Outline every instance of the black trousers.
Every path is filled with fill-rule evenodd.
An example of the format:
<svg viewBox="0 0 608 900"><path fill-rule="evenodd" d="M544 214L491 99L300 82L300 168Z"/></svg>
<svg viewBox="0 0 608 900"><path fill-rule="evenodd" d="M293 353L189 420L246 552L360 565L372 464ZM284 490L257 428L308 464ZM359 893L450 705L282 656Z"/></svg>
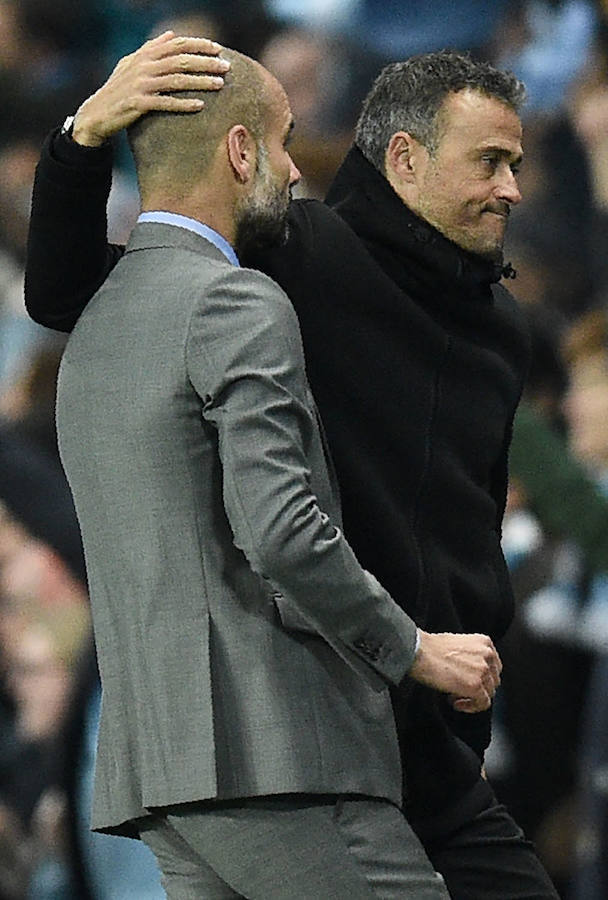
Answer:
<svg viewBox="0 0 608 900"><path fill-rule="evenodd" d="M557 900L559 895L537 856L533 846L525 837L504 806L499 804L488 784L484 781L476 787L470 814L463 819L462 811L452 810L443 817L436 817L431 821L412 823L435 869L442 874L452 900Z"/></svg>

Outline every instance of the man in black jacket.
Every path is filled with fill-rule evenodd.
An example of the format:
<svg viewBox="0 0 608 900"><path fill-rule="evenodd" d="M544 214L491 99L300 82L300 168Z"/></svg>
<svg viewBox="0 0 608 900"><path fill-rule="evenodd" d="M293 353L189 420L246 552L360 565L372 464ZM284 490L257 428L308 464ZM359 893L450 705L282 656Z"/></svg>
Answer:
<svg viewBox="0 0 608 900"><path fill-rule="evenodd" d="M520 200L515 174L522 155L519 111L524 89L515 78L453 53L440 52L389 66L380 75L364 105L355 139L324 204L312 200L291 203L288 242L278 250L255 252L245 263L269 273L289 294L300 320L309 379L322 415L342 491L345 531L362 565L371 570L421 627L431 631L479 631L500 639L512 616L512 596L499 538L506 493L508 444L529 355L526 331L515 302L502 286L502 241L510 208ZM490 737L490 713L467 715L462 701L451 703L432 690L414 684L393 694L407 780L404 791L406 813L454 898L541 898L557 896L531 848L482 777L483 754ZM34 193L25 297L31 316L48 326L68 330L123 251L105 243L105 208L111 173L111 152L105 139L155 104L149 65L143 47L79 111L74 122L48 138L38 170Z"/></svg>

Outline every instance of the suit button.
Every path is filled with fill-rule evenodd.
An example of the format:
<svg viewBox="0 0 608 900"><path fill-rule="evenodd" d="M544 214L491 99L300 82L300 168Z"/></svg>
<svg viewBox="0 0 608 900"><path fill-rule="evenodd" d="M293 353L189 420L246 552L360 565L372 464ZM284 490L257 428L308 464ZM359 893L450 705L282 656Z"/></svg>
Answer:
<svg viewBox="0 0 608 900"><path fill-rule="evenodd" d="M377 661L380 657L380 648L377 644L373 644L364 638L360 638L353 642L353 646L359 650L373 661Z"/></svg>

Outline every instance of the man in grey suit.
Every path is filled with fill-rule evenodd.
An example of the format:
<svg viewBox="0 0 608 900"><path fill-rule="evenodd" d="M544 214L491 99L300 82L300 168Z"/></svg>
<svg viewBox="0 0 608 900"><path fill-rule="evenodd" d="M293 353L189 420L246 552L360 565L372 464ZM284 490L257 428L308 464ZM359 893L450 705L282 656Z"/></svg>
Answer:
<svg viewBox="0 0 608 900"><path fill-rule="evenodd" d="M57 417L61 454L73 492L84 541L103 694L92 825L97 830L142 837L156 854L170 898L217 897L294 898L448 897L401 812L401 771L388 687L409 676L462 699L470 712L487 707L499 681L500 661L489 638L479 635L430 635L420 631L370 574L361 569L341 532L337 488L305 372L297 318L286 295L266 275L239 267L237 252L253 240L280 240L291 185L300 177L285 147L293 124L284 90L259 64L228 51L232 67L220 103L208 95L204 111L190 116L153 112L133 126L130 133L144 209L125 254L79 320L66 349L58 385Z"/></svg>

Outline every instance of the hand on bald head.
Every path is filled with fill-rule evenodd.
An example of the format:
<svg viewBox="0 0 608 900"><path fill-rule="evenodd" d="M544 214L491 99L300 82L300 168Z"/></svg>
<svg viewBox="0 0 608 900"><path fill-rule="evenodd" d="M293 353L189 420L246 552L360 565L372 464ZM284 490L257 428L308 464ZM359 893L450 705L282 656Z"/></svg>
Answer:
<svg viewBox="0 0 608 900"><path fill-rule="evenodd" d="M187 92L177 95L201 98L206 105L199 112L182 114L159 112L148 113L129 128L128 135L135 162L142 197L152 192L181 196L187 195L192 186L209 174L223 140L235 125L242 125L257 144L264 136L269 102L267 74L259 63L234 50L224 49L220 55L230 61L232 67L225 77L225 86L218 92Z"/></svg>

